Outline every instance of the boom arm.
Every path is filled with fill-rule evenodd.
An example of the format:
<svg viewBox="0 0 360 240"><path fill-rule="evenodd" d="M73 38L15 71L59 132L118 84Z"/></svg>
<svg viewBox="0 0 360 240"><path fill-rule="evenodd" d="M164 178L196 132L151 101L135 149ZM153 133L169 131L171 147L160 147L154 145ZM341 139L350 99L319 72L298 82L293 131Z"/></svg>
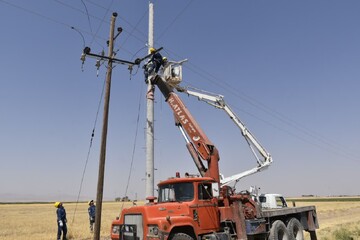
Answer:
<svg viewBox="0 0 360 240"><path fill-rule="evenodd" d="M254 136L241 121L239 118L226 103L223 96L219 95L212 94L202 91L198 91L186 89L180 89L189 95L197 97L198 99L207 103L217 108L222 109L228 114L231 119L240 129L243 135L254 155L257 161L258 165L251 169L235 175L229 177L223 178L220 181L222 186L228 185L235 181L235 183L242 178L250 175L265 169L269 167L273 160L270 154L266 150ZM259 153L262 157L262 160L258 155Z"/></svg>
<svg viewBox="0 0 360 240"><path fill-rule="evenodd" d="M173 110L175 118L176 126L178 126L187 143L187 147L200 173L204 177L210 177L214 179L220 185L219 166L218 168L219 155L218 151L197 123L178 95L173 92L173 88L168 85L159 75L156 75L154 80L152 82L157 85L160 90L164 96L170 107ZM207 161L208 169L203 165L202 161Z"/></svg>

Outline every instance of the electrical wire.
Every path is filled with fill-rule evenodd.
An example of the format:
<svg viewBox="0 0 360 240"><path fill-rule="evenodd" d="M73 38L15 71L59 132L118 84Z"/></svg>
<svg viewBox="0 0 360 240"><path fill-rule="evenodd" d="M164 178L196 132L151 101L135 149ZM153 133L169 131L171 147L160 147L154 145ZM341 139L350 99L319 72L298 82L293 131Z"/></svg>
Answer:
<svg viewBox="0 0 360 240"><path fill-rule="evenodd" d="M85 43L85 39L82 33L76 28L72 26L71 29L72 29L79 33L82 38L83 42L83 47L84 49L86 44Z"/></svg>
<svg viewBox="0 0 360 240"><path fill-rule="evenodd" d="M237 89L235 89L227 83L220 84L220 82L217 78L205 71L189 62L189 64L183 65L191 71L200 76L204 79L214 84L220 88L230 92L234 96L241 99L246 102L258 109L260 109L273 117L299 131L315 139L328 146L333 150L335 148L341 151L348 152L342 148L338 143L332 142L309 129L283 115L280 113L268 107ZM99 38L96 34L90 33L81 30L63 22L54 19L34 11L25 8L9 2L4 0L0 0L0 2L21 10L32 14L47 20L70 28L75 30L79 32L87 33L94 38ZM160 39L170 28L190 5L192 3L191 0L188 4L177 16L160 35L157 39ZM143 40L136 37L133 33L136 30L132 30L129 35L142 42L144 42ZM90 16L99 20L96 16L92 16L87 13L82 12L90 18ZM351 154L354 159L359 157ZM105 22L103 17L100 22ZM88 0L86 1L95 4L95 3ZM123 17L122 19L130 25ZM171 52L168 48L165 50ZM137 31L142 32L135 28ZM110 8L108 6L108 11ZM85 41L83 37L83 42ZM113 0L111 5L113 4Z"/></svg>
<svg viewBox="0 0 360 240"><path fill-rule="evenodd" d="M138 29L134 26L128 21L120 15L117 16L121 19L133 29L139 33L146 39L147 37L147 35ZM97 7L102 9L106 9L106 8L97 3L94 2L90 0L86 0L87 2L92 4ZM142 42L144 40L137 38L138 40ZM145 14L148 13L148 9L145 13ZM125 28L124 31L126 32ZM136 38L134 35L133 36Z"/></svg>
<svg viewBox="0 0 360 240"><path fill-rule="evenodd" d="M319 148L324 149L345 157L354 161L358 161L359 157L351 153L338 143L332 143L332 141L323 137L311 130L271 108L262 103L248 95L239 89L237 89L216 77L210 73L191 63L192 62L187 62L183 67L189 70L202 78L199 79L207 81L221 89L222 89L239 99L247 103L255 108L260 110L264 112L272 117L298 131L316 141L311 141L281 127L275 127L278 129L294 137L307 143L310 143ZM181 59L182 57L168 49L164 48L164 51L170 53L169 55L175 55L176 57ZM267 121L261 120L274 127L277 126ZM254 116L254 114L248 114Z"/></svg>
<svg viewBox="0 0 360 240"><path fill-rule="evenodd" d="M109 23L110 25L110 21L105 20L106 17L114 1L114 0L111 3L108 7L104 7L98 4L92 3L94 2L88 1L88 2L95 5L95 6L104 10L105 10L105 14L102 18L89 14L89 13L85 4L85 7L86 12L82 11L82 10L71 5L63 2L59 0L53 0L61 4L66 7L78 12L87 16L89 24L90 24L90 17L95 19L99 21L101 23L100 24L95 34L93 33L91 28L91 33L92 39L89 45L91 47L94 41L100 46L104 48L102 44L98 43L100 42L95 40L100 37L98 37L98 32L99 32L103 23ZM123 33L124 32L128 34L128 36L126 40L123 45L124 45L127 40L131 37L133 37L139 41L139 42L143 43L146 42L142 39L138 38L134 35L132 33L135 30L137 30L137 27L132 27L133 31L131 32L128 31L123 29ZM122 46L121 48L122 50L126 52L130 55L134 54ZM140 23L144 16L142 17L140 20L138 24Z"/></svg>
<svg viewBox="0 0 360 240"><path fill-rule="evenodd" d="M192 3L194 1L190 0L188 3L179 13L168 25L165 29L159 36L160 37L157 37L156 41L157 41L165 35L165 34L170 28L179 18L187 9Z"/></svg>
<svg viewBox="0 0 360 240"><path fill-rule="evenodd" d="M46 20L53 23L64 26L68 28L76 30L78 32L84 33L90 36L94 36L94 34L85 30L83 30L77 27L71 26L71 25L55 19L45 15L29 9L23 7L9 2L5 0L0 0L0 3L3 3L8 5L14 8L18 9L36 16ZM105 38L103 38L96 36L95 37L102 40L108 40Z"/></svg>
<svg viewBox="0 0 360 240"><path fill-rule="evenodd" d="M90 141L89 147L85 163L81 179L80 183L79 190L77 198L73 216L72 223L74 222L78 204L79 202L80 197L83 184L83 182L87 167L91 150L96 127L100 109L105 89L106 79L106 77L104 80L102 89L99 102L98 105L94 123Z"/></svg>
<svg viewBox="0 0 360 240"><path fill-rule="evenodd" d="M137 29L138 28L133 26L133 25L120 15L117 16L130 26L130 28L135 29L132 32L136 31L142 34L145 39L148 37L141 31ZM127 35L128 34L138 41L142 43L144 43L144 39L140 38L133 34L128 31L127 29L123 28L123 33L124 31ZM89 0L85 0L89 3L93 4L95 6L104 10L106 10L106 8L100 5L99 4ZM146 11L145 15L147 13ZM105 19L104 22L106 22Z"/></svg>
<svg viewBox="0 0 360 240"><path fill-rule="evenodd" d="M55 23L71 28L71 26L70 25L59 21L44 15L29 9L23 7L9 2L4 0L0 0L0 2L4 2L3 3L13 7L19 9L28 13L30 13L37 16L52 22Z"/></svg>
<svg viewBox="0 0 360 240"><path fill-rule="evenodd" d="M81 2L83 3L85 10L85 12L80 9L77 8L67 3L65 3L59 0L53 0L64 6L73 10L81 13L87 16L89 25L90 26L90 30L92 38L90 45L91 46L94 41L101 46L103 46L103 45L99 43L96 39L98 35L98 32L102 25L102 23L106 20L104 20L106 16L107 12L103 18L99 18L95 16L89 14L88 10L84 2L82 0ZM100 23L99 28L98 28L96 33L95 34L93 33L90 18L90 16L100 21Z"/></svg>
<svg viewBox="0 0 360 240"><path fill-rule="evenodd" d="M315 143L316 146L323 149L328 150L330 149L331 151L350 158L358 159L359 157L351 153L350 153L337 143L329 140L323 137L293 120L287 117L275 110L270 108L257 100L248 95L240 90L234 88L225 82L219 81L216 77L204 70L194 65L190 61L189 65L191 66L186 65L191 71L201 76L215 85L229 92L236 97L241 99L256 108L261 110L265 112L274 118L304 134L320 142L322 144ZM190 5L193 1L189 1L188 3L165 29L160 35L157 39L158 40L162 37L179 18L185 11ZM311 144L311 142L300 136L270 123L269 121L263 121L262 121L279 129L296 138L306 142ZM256 115L250 114L254 117ZM336 151L333 149L337 149Z"/></svg>
<svg viewBox="0 0 360 240"><path fill-rule="evenodd" d="M95 35L95 37L98 33L107 15L110 10L110 8L112 5L114 1L115 0L112 0L107 9L106 10L106 11L100 23L100 24L97 29ZM95 39L94 37L90 43L90 47Z"/></svg>
<svg viewBox="0 0 360 240"><path fill-rule="evenodd" d="M145 11L141 18L138 21L134 27L132 27L132 29L129 33L129 34L122 44L122 45L126 45L125 44L128 40L131 37L135 35L133 34L135 30L137 30L138 25L140 24L148 12L148 11L149 10Z"/></svg>
<svg viewBox="0 0 360 240"><path fill-rule="evenodd" d="M70 28L73 30L77 31L81 36L84 44L85 40L85 39L82 33L86 34L90 36L94 39L98 39L103 41L106 42L108 38L104 38L99 36L98 35L79 28L57 20L37 12L12 3L10 3L5 0L0 0L0 3L3 3L26 12L37 16L51 22ZM81 10L74 7L68 4L63 3L59 0L53 0L67 7L80 12L86 15L86 13ZM89 14L89 16L100 21L107 23L110 21L106 21L95 16ZM126 52L130 55L133 55L133 53L123 47L122 46L122 50ZM146 42L145 41L138 38L134 38L136 39L142 43ZM94 41L97 43L104 48L99 42L100 41ZM128 32L125 29L124 32Z"/></svg>
<svg viewBox="0 0 360 240"><path fill-rule="evenodd" d="M87 18L88 20L89 26L91 33L93 32L92 29L92 27L89 14L87 7L84 1L82 0L81 1L86 11Z"/></svg>
<svg viewBox="0 0 360 240"><path fill-rule="evenodd" d="M134 139L132 155L131 160L130 166L129 173L126 185L125 192L124 196L127 196L127 194L131 177L134 160L135 153L136 147L137 138L139 126L140 118L141 106L143 91L143 83L141 86L139 97L138 112L136 126L135 134ZM124 203L125 202L122 202L121 209L123 209Z"/></svg>

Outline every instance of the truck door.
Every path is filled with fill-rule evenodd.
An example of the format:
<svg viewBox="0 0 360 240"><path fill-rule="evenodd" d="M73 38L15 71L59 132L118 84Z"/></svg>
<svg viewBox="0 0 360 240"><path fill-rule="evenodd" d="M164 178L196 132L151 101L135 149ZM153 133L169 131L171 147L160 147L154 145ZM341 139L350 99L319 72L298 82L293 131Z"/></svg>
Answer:
<svg viewBox="0 0 360 240"><path fill-rule="evenodd" d="M219 228L219 215L216 204L212 199L213 199L212 187L211 183L199 183L198 186L198 202L195 212L196 210L197 216L197 220L199 224L200 229L205 230L214 230Z"/></svg>

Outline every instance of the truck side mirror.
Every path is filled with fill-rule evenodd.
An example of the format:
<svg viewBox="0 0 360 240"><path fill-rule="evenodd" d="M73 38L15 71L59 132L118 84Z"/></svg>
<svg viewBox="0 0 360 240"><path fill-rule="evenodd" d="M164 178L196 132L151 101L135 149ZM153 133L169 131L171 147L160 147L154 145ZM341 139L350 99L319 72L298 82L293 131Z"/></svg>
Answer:
<svg viewBox="0 0 360 240"><path fill-rule="evenodd" d="M219 195L219 184L217 183L212 183L212 187L213 197L218 197Z"/></svg>

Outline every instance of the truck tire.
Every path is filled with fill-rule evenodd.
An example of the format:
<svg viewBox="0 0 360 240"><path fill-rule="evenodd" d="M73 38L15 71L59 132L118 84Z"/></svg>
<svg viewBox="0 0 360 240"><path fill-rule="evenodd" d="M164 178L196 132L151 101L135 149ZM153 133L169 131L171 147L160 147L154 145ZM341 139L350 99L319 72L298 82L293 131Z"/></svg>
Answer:
<svg viewBox="0 0 360 240"><path fill-rule="evenodd" d="M171 240L195 240L192 237L187 234L183 233L175 233L175 235L174 233L170 239Z"/></svg>
<svg viewBox="0 0 360 240"><path fill-rule="evenodd" d="M303 227L299 221L295 218L291 218L287 225L287 228L289 232L290 236L290 240L304 240Z"/></svg>
<svg viewBox="0 0 360 240"><path fill-rule="evenodd" d="M290 240L289 235L288 229L286 227L284 223L280 220L276 220L272 225L268 239L269 240Z"/></svg>

